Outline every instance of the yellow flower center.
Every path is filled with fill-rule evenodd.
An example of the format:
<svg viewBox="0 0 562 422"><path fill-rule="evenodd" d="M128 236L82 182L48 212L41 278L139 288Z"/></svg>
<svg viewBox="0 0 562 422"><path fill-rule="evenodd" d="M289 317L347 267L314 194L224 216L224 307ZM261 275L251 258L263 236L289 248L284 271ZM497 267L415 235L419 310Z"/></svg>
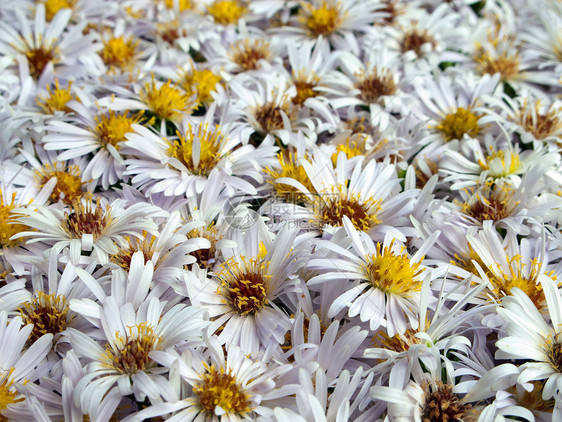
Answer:
<svg viewBox="0 0 562 422"><path fill-rule="evenodd" d="M259 61L262 60L268 61L272 59L272 54L270 50L270 44L266 41L261 39L253 40L246 39L239 42L234 46L231 54L232 60L244 70L246 71L259 69Z"/></svg>
<svg viewBox="0 0 562 422"><path fill-rule="evenodd" d="M232 309L240 315L253 315L268 304L267 293L268 295L268 281L272 276L266 273L270 262L265 262L258 258L254 258L247 260L242 257L242 265L232 259L221 265L221 268L217 275L220 281L220 286L218 292Z"/></svg>
<svg viewBox="0 0 562 422"><path fill-rule="evenodd" d="M550 136L552 136L562 132L562 107L555 107L553 103L544 114L539 113L540 101L537 101L534 106L534 112L532 112L525 107L518 113L518 118L519 122L527 132L532 133L537 140L543 140Z"/></svg>
<svg viewBox="0 0 562 422"><path fill-rule="evenodd" d="M81 179L80 168L76 165L67 165L56 161L54 165L48 164L35 172L39 179L39 185L41 189L51 178L55 177L57 180L56 184L51 194L50 199L54 204L60 200L69 205L83 195L83 183Z"/></svg>
<svg viewBox="0 0 562 422"><path fill-rule="evenodd" d="M493 287L493 293L497 299L510 294L511 290L515 287L519 288L528 296L539 310L545 305L545 296L541 285L538 281L538 274L539 266L536 259L532 260L529 264L532 268L528 275L524 275L523 271L525 264L521 262L521 256L517 255L512 257L508 257L509 269L509 273L505 273L498 263L496 274L488 270L487 274ZM550 276L555 281L558 279L552 270L545 275Z"/></svg>
<svg viewBox="0 0 562 422"><path fill-rule="evenodd" d="M50 333L56 336L66 330L68 324L74 318L68 315L69 311L69 307L66 299L63 295L47 294L41 291L37 291L38 296L30 302L26 302L18 310L25 325L29 324L33 324L34 326L29 339L31 343L37 340L45 334Z"/></svg>
<svg viewBox="0 0 562 422"><path fill-rule="evenodd" d="M366 140L364 136L355 136L353 140L348 137L345 142L337 145L336 148L336 152L332 156L332 162L334 166L336 166L338 154L343 151L348 159L365 154L366 148L365 144Z"/></svg>
<svg viewBox="0 0 562 422"><path fill-rule="evenodd" d="M156 238L144 231L141 239L134 237L126 236L125 239L129 245L124 248L120 248L118 253L112 256L111 260L125 270L129 271L133 254L139 251L143 253L145 263L153 258L155 250L155 244ZM158 261L153 263L155 268L158 266Z"/></svg>
<svg viewBox="0 0 562 422"><path fill-rule="evenodd" d="M104 63L111 68L117 68L123 71L131 70L134 66L136 60L135 57L137 53L137 49L140 42L131 36L126 39L123 35L118 37L114 37L103 41L103 48L99 53Z"/></svg>
<svg viewBox="0 0 562 422"><path fill-rule="evenodd" d="M290 120L291 116L291 104L288 100L281 104L277 104L273 102L269 102L262 105L257 106L254 111L254 117L259 127L259 131L263 134L268 134L275 130L283 129L284 127L283 118L281 112L285 113Z"/></svg>
<svg viewBox="0 0 562 422"><path fill-rule="evenodd" d="M21 232L29 230L29 227L15 222L15 217L12 212L13 209L18 207L15 204L16 193L14 192L9 203L4 201L4 194L0 188L0 247L13 247L22 244L23 238L21 238L10 240L11 237Z"/></svg>
<svg viewBox="0 0 562 422"><path fill-rule="evenodd" d="M199 105L200 104L209 104L213 99L210 92L215 91L216 84L221 82L221 76L216 74L208 69L204 69L198 70L193 68L191 73L186 73L181 84L187 92L196 92Z"/></svg>
<svg viewBox="0 0 562 422"><path fill-rule="evenodd" d="M220 126L216 125L214 130L210 130L207 123L203 125L199 125L196 132L190 123L185 136L177 132L178 139L168 143L168 155L177 159L193 174L200 175L209 175L213 169L217 166L223 156L220 150L226 141L225 136L221 134ZM199 158L193 156L193 147L195 142L199 142Z"/></svg>
<svg viewBox="0 0 562 422"><path fill-rule="evenodd" d="M214 2L208 9L208 13L212 16L217 23L224 25L234 24L238 22L241 17L246 14L247 8L242 5L239 1L220 0Z"/></svg>
<svg viewBox="0 0 562 422"><path fill-rule="evenodd" d="M448 141L455 139L461 140L465 134L469 135L470 137L474 137L478 135L480 130L478 123L480 117L468 109L460 107L453 113L448 114L444 117L440 124L434 128L443 133L445 140Z"/></svg>
<svg viewBox="0 0 562 422"><path fill-rule="evenodd" d="M13 386L14 382L10 380L10 376L14 370L14 368L12 368L0 376L0 412L7 409L8 405L20 402L24 400L23 396L22 398L17 398L18 393ZM8 419L1 415L0 416L0 421L7 421Z"/></svg>
<svg viewBox="0 0 562 422"><path fill-rule="evenodd" d="M391 337L383 330L379 330L373 339L373 345L378 348L382 348L400 353L408 351L410 346L421 343L421 339L415 335L419 332L419 331L408 328L403 334L397 334Z"/></svg>
<svg viewBox="0 0 562 422"><path fill-rule="evenodd" d="M337 2L329 2L324 0L318 8L315 8L311 5L307 3L303 4L303 9L304 15L301 17L304 21L306 27L312 35L316 37L321 35L326 36L330 35L336 32L341 24L341 20L339 5Z"/></svg>
<svg viewBox="0 0 562 422"><path fill-rule="evenodd" d="M307 99L315 97L319 95L319 92L314 90L318 83L318 77L309 78L313 80L307 80L304 75L298 75L295 79L294 84L296 88L297 92L296 96L292 100L293 104L297 105L302 106Z"/></svg>
<svg viewBox="0 0 562 422"><path fill-rule="evenodd" d="M218 371L215 366L211 365L198 383L193 386L193 392L198 398L201 405L205 410L208 415L215 416L215 410L218 406L228 414L235 414L241 416L245 416L252 410L249 396L239 384L231 369L227 373L222 366Z"/></svg>
<svg viewBox="0 0 562 422"><path fill-rule="evenodd" d="M292 152L287 149L277 155L281 169L275 169L267 168L263 171L273 177L273 181L268 181L273 184L275 190L278 196L287 199L294 199L299 202L305 199L305 196L299 193L297 189L289 185L273 183L277 179L283 177L294 179L304 185L311 193L316 192L303 166L298 161L296 153Z"/></svg>
<svg viewBox="0 0 562 422"><path fill-rule="evenodd" d="M499 221L509 216L512 210L512 205L510 205L510 198L512 197L514 189L507 184L503 184L495 187L486 186L474 193L470 199L461 205L462 212L478 221L482 222L488 220Z"/></svg>
<svg viewBox="0 0 562 422"><path fill-rule="evenodd" d="M155 115L161 119L176 121L181 119L184 114L190 114L193 109L196 105L191 99L189 94L179 88L177 83L172 86L171 79L158 87L153 76L151 82L146 83L144 88L140 94L141 99L147 104Z"/></svg>
<svg viewBox="0 0 562 422"><path fill-rule="evenodd" d="M533 412L541 412L552 413L555 405L555 399L545 400L542 397L545 382L547 381L543 380L541 381L535 381L531 382L534 387L532 391L528 391L524 390L521 396L518 397L516 389L512 388L508 389L509 392L513 393L519 405Z"/></svg>
<svg viewBox="0 0 562 422"><path fill-rule="evenodd" d="M323 224L336 227L343 226L343 217L347 215L356 229L367 232L381 222L376 216L381 209L381 200L370 198L362 200L360 193L353 194L345 193L343 186L339 186L330 192L323 192L318 195L318 204L313 204L314 209L317 219Z"/></svg>
<svg viewBox="0 0 562 422"><path fill-rule="evenodd" d="M193 9L193 2L190 0L164 0L164 2L165 6L169 9L173 9L175 4L176 4L177 2L179 11L182 12L186 10L190 10Z"/></svg>
<svg viewBox="0 0 562 422"><path fill-rule="evenodd" d="M486 162L478 162L484 171L490 169L489 176L492 177L504 177L518 172L521 168L521 164L518 153L514 152L510 152L507 156L503 150L499 150L490 154L491 155L486 156Z"/></svg>
<svg viewBox="0 0 562 422"><path fill-rule="evenodd" d="M423 270L420 267L420 262L413 263L404 251L405 247L403 247L401 253L395 253L392 249L393 243L385 247L380 243L376 244L377 253L365 256L366 260L362 266L362 270L365 276L374 288L378 289L386 293L390 293L404 296L411 292L420 291L423 281L420 276Z"/></svg>
<svg viewBox="0 0 562 422"><path fill-rule="evenodd" d="M360 90L360 98L367 103L376 103L381 96L390 96L396 94L397 88L391 73L388 69L384 68L378 69L376 66L371 73L367 74L362 73L357 75L358 81L356 84L356 88Z"/></svg>
<svg viewBox="0 0 562 422"><path fill-rule="evenodd" d="M72 9L77 0L45 0L44 3L45 7L46 19L49 23L59 11L66 8Z"/></svg>
<svg viewBox="0 0 562 422"><path fill-rule="evenodd" d="M37 105L42 108L44 112L49 114L53 114L57 111L71 112L67 105L67 103L71 100L75 99L71 92L71 87L72 81L68 82L68 85L66 89L60 88L58 79L55 79L55 88L53 91L50 85L47 85L47 90L49 94L48 98L40 97L36 100Z"/></svg>
<svg viewBox="0 0 562 422"><path fill-rule="evenodd" d="M475 70L481 75L488 74L492 75L499 73L503 82L504 81L511 79L519 73L520 61L518 53L513 54L503 53L495 57L485 51L481 51L474 59L477 65Z"/></svg>
<svg viewBox="0 0 562 422"><path fill-rule="evenodd" d="M97 125L95 130L102 145L106 146L109 144L113 145L118 151L119 147L119 143L126 140L125 135L130 132L132 132L132 124L140 122L143 114L142 112L135 116L129 116L128 112L121 114L110 110L107 115L100 115L95 118Z"/></svg>
<svg viewBox="0 0 562 422"><path fill-rule="evenodd" d="M91 199L90 200L73 202L70 213L65 212L65 219L60 224L62 229L69 234L71 238L77 239L81 239L83 234L92 234L95 241L102 236L104 231L112 222L111 211L108 205L104 211L98 199L94 205Z"/></svg>
<svg viewBox="0 0 562 422"><path fill-rule="evenodd" d="M133 374L150 368L154 364L149 355L150 351L157 350L162 338L156 335L153 327L146 322L127 327L128 332L123 336L117 331L115 335L115 349L110 344L106 344L105 351L102 356L102 362L108 367L113 369L122 374Z"/></svg>

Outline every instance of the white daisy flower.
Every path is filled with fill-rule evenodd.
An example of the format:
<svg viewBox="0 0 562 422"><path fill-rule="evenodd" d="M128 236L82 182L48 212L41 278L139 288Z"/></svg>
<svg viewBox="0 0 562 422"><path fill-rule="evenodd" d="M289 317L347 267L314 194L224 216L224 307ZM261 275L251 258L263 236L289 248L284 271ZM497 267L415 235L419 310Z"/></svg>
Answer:
<svg viewBox="0 0 562 422"><path fill-rule="evenodd" d="M492 96L500 79L496 76L486 76L479 78L471 76L456 77L442 76L436 79L428 77L413 82L416 94L420 102L420 107L413 110L414 115L421 121L425 121L427 126L431 130L431 134L423 140L424 144L435 143L439 145L446 143L450 150L456 149L457 142L467 137L480 139L486 130L486 126L480 122L482 115L478 110L484 96Z"/></svg>
<svg viewBox="0 0 562 422"><path fill-rule="evenodd" d="M278 73L267 73L263 72L251 74L244 73L229 81L228 87L231 94L228 98L225 92L221 94L217 101L228 106L228 110L236 119L244 120L249 130L251 128L256 132L253 137L255 142L268 143L273 136L280 139L283 144L290 145L294 134L300 129L307 135L314 136L315 129L313 120L292 102L297 95L297 88L286 74Z"/></svg>
<svg viewBox="0 0 562 422"><path fill-rule="evenodd" d="M240 234L237 246L230 252L224 250L226 261L219 268L211 279L200 279L190 274L186 274L193 280L186 280L190 299L193 304L206 307L213 322L213 329L218 331L218 340L223 344L233 344L238 346L246 353L253 355L273 344L283 344L285 334L290 327L289 318L275 302L278 297L291 289L294 283L295 273L301 264L293 250L297 231L286 225L272 241L264 224L258 221L250 233Z"/></svg>
<svg viewBox="0 0 562 422"><path fill-rule="evenodd" d="M81 102L71 101L67 104L76 114L70 123L51 119L45 129L47 133L42 140L44 149L48 151L54 150L61 151L56 159L62 161L93 155L83 171L82 179L85 183L95 181L105 189L121 180L125 169L122 156L119 150L127 132L132 132L132 125L144 120L142 114L117 113L113 111L105 112L101 111L98 105L94 103L94 98L81 98Z"/></svg>
<svg viewBox="0 0 562 422"><path fill-rule="evenodd" d="M154 271L152 275L153 284L165 283L176 286L183 274L184 269L196 261L196 251L211 248L210 242L202 237L194 236L194 232L198 232L206 224L202 221L193 220L186 224L182 223L179 211L173 211L158 230L158 235L146 233L141 237L126 237L127 246L119 248L118 252L110 257L109 268L121 268L128 272L133 271L133 258L139 251L145 265L150 261L153 265Z"/></svg>
<svg viewBox="0 0 562 422"><path fill-rule="evenodd" d="M298 387L294 385L276 386L275 378L287 368L277 366L276 364L248 358L237 346L230 345L225 349L211 339L207 350L202 353L190 349L181 355L171 352L153 352L153 356L163 367L174 368L172 383L175 389L176 399L167 403L155 404L125 419L124 422L134 422L171 414L166 420L188 422L194 421L209 422L225 421L230 422L253 419L260 415L271 415L273 406L285 397L295 393Z"/></svg>
<svg viewBox="0 0 562 422"><path fill-rule="evenodd" d="M0 23L0 52L23 66L26 74L31 76L41 86L45 85L42 76L53 75L66 79L89 75L97 75L101 72L99 64L95 59L95 51L98 47L93 43L94 34L84 35L82 31L85 27L87 22L83 21L76 25L68 26L72 13L71 9L62 9L47 23L45 4L39 3L35 9L34 19L31 23L19 8L14 11L15 21L9 24L5 21Z"/></svg>
<svg viewBox="0 0 562 422"><path fill-rule="evenodd" d="M316 151L312 160L300 159L299 163L304 169L314 191L310 191L305 185L292 177L280 177L274 182L292 187L304 198L305 207L293 203L283 214L284 219L302 221L301 226L333 232L335 228L343 226L343 220L346 216L356 229L363 231L375 238L383 238L385 233L392 232L399 239L403 241L410 232L410 223L407 217L415 208L414 199L420 194L416 188L401 192L400 183L396 173L396 167L386 162L380 163L372 160L363 165L362 160L348 159L343 151L339 153L335 167L332 162L332 158L324 152Z"/></svg>
<svg viewBox="0 0 562 422"><path fill-rule="evenodd" d="M394 420L419 422L429 420L465 420L495 421L495 415L516 416L526 419L531 413L525 409L513 406L498 409L495 405L487 406L486 399L494 397L497 391L510 387L518 373L517 369L514 365L506 364L497 366L470 383L457 382L451 362L438 355L434 355L433 362L429 360L424 360L424 373L418 362L412 362L416 368L413 372L413 381L398 378L390 379L389 387L377 385L371 388L371 395L373 399L387 401L387 413L389 418Z"/></svg>
<svg viewBox="0 0 562 422"><path fill-rule="evenodd" d="M119 250L117 245L127 247L125 236L132 236L141 237L143 232L156 233L157 227L150 217L163 217L167 215L163 210L145 203L137 203L125 209L126 204L121 200L114 201L110 204L99 198L94 201L89 198L75 203L68 209L63 210L38 206L31 208L18 208L17 212L20 216L18 222L27 226L32 231L25 231L16 235L16 239L29 236L28 243L43 242L52 248L52 253L57 254L61 251L68 248L70 262L76 265L85 261L80 259L82 252L91 252L91 259L100 264L108 263L109 255L116 255Z"/></svg>
<svg viewBox="0 0 562 422"><path fill-rule="evenodd" d="M315 0L311 2L300 1L297 15L289 17L288 26L272 29L271 33L282 39L287 45L309 39L314 39L321 36L328 40L334 50L350 50L355 54L359 54L359 46L358 37L363 33L371 31L373 23L382 21L385 15L379 11L381 5L375 3L352 0L337 1Z"/></svg>
<svg viewBox="0 0 562 422"><path fill-rule="evenodd" d="M75 403L80 405L85 414L97 414L99 406L106 394L115 389L123 396L134 394L135 399L141 402L148 396L152 401L162 397L170 401L174 396L172 390L162 388L165 382L164 374L168 371L161 369L151 357L153 351L167 349L173 347L183 347L187 344L197 345L207 324L203 317L204 313L203 309L178 304L163 314L163 304L155 298L143 303L136 311L131 303L119 306L113 297L108 297L99 311L99 332L91 337L75 329L68 329L66 334L71 345L75 352L89 362L84 377L79 380L75 387ZM104 339L97 341L92 338Z"/></svg>
<svg viewBox="0 0 562 422"><path fill-rule="evenodd" d="M560 330L562 326L562 316L560 312L562 300L557 284L550 277L543 275L539 280L546 301L548 316L544 316L529 297L520 288L512 288L510 296L505 297L502 301L502 306L498 306L497 311L505 323L505 336L500 338L496 343L497 348L496 359L521 359L526 360L521 367L521 373L518 380L528 391L532 391L534 387L531 381L546 380L542 395L543 400L552 399L562 388Z"/></svg>
<svg viewBox="0 0 562 422"><path fill-rule="evenodd" d="M489 107L482 112L490 116L490 118L484 117L480 120L484 121L489 120L500 123L509 133L514 132L519 135L522 142L527 143L535 142L537 143L546 142L557 148L562 136L562 101L555 99L551 100L539 99L532 95L518 97L512 98L506 95L500 97L486 98Z"/></svg>
<svg viewBox="0 0 562 422"><path fill-rule="evenodd" d="M313 376L303 369L299 370L299 376L301 388L297 392L296 400L297 412L286 408L279 407L274 409L274 414L270 420L278 422L304 422L313 420L317 422L340 422L368 420L370 411L364 408L364 402L367 397L373 374L371 373L363 380L364 371L360 368L351 375L347 370L342 371L338 379L330 383L322 370L318 369ZM264 418L257 421L265 422Z"/></svg>
<svg viewBox="0 0 562 422"><path fill-rule="evenodd" d="M459 144L459 151L445 150L443 159L440 163L440 171L448 176L444 179L444 183L452 183L451 189L456 190L465 188L483 182L504 184L518 187L521 182L521 175L528 173L531 167L539 167L542 174L554 169L560 160L559 154L554 152L550 153L544 148L539 147L535 149L522 151L517 143L503 140L503 136L495 137L485 136L485 147L477 139L467 139Z"/></svg>
<svg viewBox="0 0 562 422"><path fill-rule="evenodd" d="M343 225L351 241L351 250L326 240L317 241L318 249L335 252L337 257L318 258L309 261L308 267L321 273L307 282L310 285L338 280L347 280L351 281L349 289L332 303L327 316L334 316L344 309L349 308L348 317L359 316L361 321L369 321L371 331L381 326L385 327L389 337L404 333L408 327L418 329L418 316L420 309L420 299L421 289L425 278L432 276L421 263L424 256L439 234L439 232L434 233L411 258L404 248L389 232L382 243L376 243L369 237L355 228L349 218L344 215Z"/></svg>
<svg viewBox="0 0 562 422"><path fill-rule="evenodd" d="M14 271L17 275L22 275L25 271L30 269L31 260L38 259L40 260L45 248L39 245L34 245L26 244L26 238L24 233L28 231L30 227L17 221L18 215L17 211L33 203L33 206L42 205L46 203L56 182L55 180L49 180L43 188L38 192L34 186L28 185L20 190L11 183L5 183L7 176L12 180L18 175L9 176L9 172L6 172L4 166L8 163L4 162L0 166L0 254L9 272Z"/></svg>
<svg viewBox="0 0 562 422"><path fill-rule="evenodd" d="M279 40L272 39L268 39L264 32L254 27L248 27L244 24L240 24L238 29L238 33L231 39L226 42L219 39L212 40L204 45L201 50L201 54L208 59L207 60L212 67L219 68L228 73L229 76L245 72L250 72L258 70L264 70L269 72L276 69L283 69L283 64L281 55L284 49L279 44Z"/></svg>
<svg viewBox="0 0 562 422"><path fill-rule="evenodd" d="M29 324L22 327L22 320L19 316L8 320L7 312L0 312L0 394L2 398L0 406L0 416L9 419L19 419L20 412L18 408L25 407L24 397L19 395L14 384L30 382L34 382L44 371L40 369L42 362L50 351L52 343L52 334L43 335L23 350L29 340L33 325Z"/></svg>
<svg viewBox="0 0 562 422"><path fill-rule="evenodd" d="M368 47L372 48L380 44L385 45L390 49L402 53L403 70L406 78L413 78L421 74L427 74L441 63L459 55L448 51L455 50L467 37L467 28L460 23L458 14L452 11L448 4L441 4L430 12L420 9L411 12L397 20L396 26L386 26L369 36L366 42Z"/></svg>
<svg viewBox="0 0 562 422"><path fill-rule="evenodd" d="M132 183L150 194L161 192L168 196L184 195L188 197L201 192L207 184L208 179L213 171L226 174L225 182L232 188L250 194L256 194L256 189L244 176L261 183L260 165L268 164L276 149L269 143L264 143L257 148L244 143L243 127L239 126L232 128L232 122L224 119L217 124L214 119L215 107L211 106L203 121L198 123L185 119L177 131L177 139L165 139L139 125L133 125L134 133L128 134L124 150L131 158L126 161L127 167L126 174L133 175Z"/></svg>

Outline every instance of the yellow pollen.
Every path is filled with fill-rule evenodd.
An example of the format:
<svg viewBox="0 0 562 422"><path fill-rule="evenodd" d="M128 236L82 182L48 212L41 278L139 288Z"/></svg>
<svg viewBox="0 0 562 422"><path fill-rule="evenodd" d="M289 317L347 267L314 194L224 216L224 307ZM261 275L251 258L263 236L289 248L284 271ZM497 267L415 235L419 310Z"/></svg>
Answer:
<svg viewBox="0 0 562 422"><path fill-rule="evenodd" d="M146 322L127 327L127 332L124 337L118 332L115 333L115 349L109 344L106 345L105 350L102 356L102 361L104 365L117 371L122 374L133 374L150 368L153 364L153 360L148 356L151 351L157 350L162 340L162 337L156 335L153 327Z"/></svg>
<svg viewBox="0 0 562 422"><path fill-rule="evenodd" d="M23 396L22 398L17 398L18 394L13 386L14 382L9 379L14 370L12 367L9 371L3 373L0 377L0 412L7 409L8 405L20 402L24 400ZM0 416L0 421L9 420L1 415Z"/></svg>
<svg viewBox="0 0 562 422"><path fill-rule="evenodd" d="M94 241L101 237L105 230L111 223L113 219L111 215L111 210L108 205L104 211L98 198L94 206L91 197L86 200L77 201L72 204L71 213L65 212L65 219L60 224L62 229L69 234L72 239L81 239L83 234L93 234Z"/></svg>
<svg viewBox="0 0 562 422"><path fill-rule="evenodd" d="M263 134L268 134L275 130L284 129L284 124L281 112L285 113L290 120L293 115L291 105L293 104L286 99L282 104L276 104L273 102L269 102L258 106L253 110L254 117L259 126L259 131Z"/></svg>
<svg viewBox="0 0 562 422"><path fill-rule="evenodd" d="M519 74L520 61L519 56L517 53L512 54L502 53L495 57L484 51L480 51L474 59L476 62L476 71L481 75L488 74L492 75L499 73L501 76L502 81L506 81Z"/></svg>
<svg viewBox="0 0 562 422"><path fill-rule="evenodd" d="M307 99L315 97L319 95L319 92L314 90L319 81L317 76L308 79L312 79L311 81L306 79L304 75L297 75L294 82L297 92L296 96L292 100L293 104L297 105L302 106Z"/></svg>
<svg viewBox="0 0 562 422"><path fill-rule="evenodd" d="M504 177L518 172L521 168L521 164L518 153L514 152L508 153L507 158L503 149L492 153L486 157L486 162L479 161L479 163L483 170L491 170L488 175L491 177ZM502 169L498 171L496 168L499 163ZM494 167L493 171L490 167Z"/></svg>
<svg viewBox="0 0 562 422"><path fill-rule="evenodd" d="M360 98L367 103L375 103L379 100L381 96L391 96L395 94L397 90L397 87L389 69L383 68L379 69L376 67L368 74L363 73L356 75L358 81L355 86L360 90Z"/></svg>
<svg viewBox="0 0 562 422"><path fill-rule="evenodd" d="M208 226L201 228L194 229L187 234L188 239L192 239L200 237L208 240L210 244L210 248L206 249L199 249L189 253L196 258L198 265L207 268L211 268L215 261L215 255L217 243L224 236L220 235L217 228L212 221Z"/></svg>
<svg viewBox="0 0 562 422"><path fill-rule="evenodd" d="M420 291L423 281L420 276L423 270L420 267L420 262L413 263L406 253L396 253L392 250L393 242L388 246L384 247L380 242L376 244L377 253L366 256L366 261L362 266L362 270L365 276L374 288L378 289L386 293L390 293L405 296L412 292Z"/></svg>
<svg viewBox="0 0 562 422"><path fill-rule="evenodd" d="M337 145L336 148L336 152L332 156L332 162L334 166L336 166L338 154L343 151L348 159L358 156L364 155L366 150L366 138L363 136L355 136L353 140L348 137L345 142Z"/></svg>
<svg viewBox="0 0 562 422"><path fill-rule="evenodd" d="M514 208L512 207L518 205L511 200L515 189L507 184L497 184L493 186L485 186L475 191L472 189L466 189L471 196L465 203L460 204L462 212L480 222L488 220L499 221L509 216Z"/></svg>
<svg viewBox="0 0 562 422"><path fill-rule="evenodd" d="M247 8L242 5L239 1L219 0L210 5L208 9L208 13L214 18L215 22L223 25L236 24L240 18L246 14Z"/></svg>
<svg viewBox="0 0 562 422"><path fill-rule="evenodd" d="M60 88L58 79L55 79L55 88L53 91L50 85L46 87L49 94L47 98L40 96L36 101L37 105L46 113L53 114L57 111L71 112L67 105L67 103L75 98L71 92L71 87L72 81L68 82L68 85L66 89Z"/></svg>
<svg viewBox="0 0 562 422"><path fill-rule="evenodd" d="M152 111L158 118L167 120L178 121L186 114L190 114L193 109L197 104L190 99L190 95L178 87L178 83L172 85L170 80L158 87L156 83L153 74L151 82L146 83L144 88L140 94L141 99L149 106Z"/></svg>
<svg viewBox="0 0 562 422"><path fill-rule="evenodd" d="M555 399L547 400L543 400L542 395L546 379L541 381L535 381L531 382L534 387L532 391L526 391L525 389L519 397L515 388L511 388L507 390L512 393L517 400L517 404L533 412L541 412L552 413L555 405Z"/></svg>
<svg viewBox="0 0 562 422"><path fill-rule="evenodd" d="M50 197L51 202L56 203L60 200L69 205L74 201L80 198L84 192L83 187L84 184L81 179L80 168L76 165L68 165L56 161L54 165L46 164L43 168L36 170L36 175L39 180L39 187L42 189L51 178L55 177L57 180Z"/></svg>
<svg viewBox="0 0 562 422"><path fill-rule="evenodd" d="M31 343L37 340L45 334L51 333L56 336L64 332L71 321L73 317L69 315L69 307L66 299L63 295L47 294L41 291L37 291L38 296L31 301L23 304L18 310L25 325L29 324L33 324L34 326L29 339Z"/></svg>
<svg viewBox="0 0 562 422"><path fill-rule="evenodd" d="M270 48L270 44L266 41L261 39L251 40L245 39L237 43L233 48L231 55L233 61L245 71L254 70L258 69L260 60L270 61L272 58L272 54Z"/></svg>
<svg viewBox="0 0 562 422"><path fill-rule="evenodd" d="M303 4L303 9L304 15L301 16L301 20L303 20L306 27L312 36L328 36L336 32L340 27L342 19L340 15L339 4L336 2L323 0L320 6L316 8L308 3Z"/></svg>
<svg viewBox="0 0 562 422"><path fill-rule="evenodd" d="M124 248L120 248L118 254L112 256L111 261L115 263L127 271L129 271L133 254L139 251L143 253L145 262L146 262L152 259L155 252L155 244L156 238L145 231L143 231L141 239L135 237L125 236L128 246ZM158 260L152 264L154 264L154 269L158 267Z"/></svg>
<svg viewBox="0 0 562 422"><path fill-rule="evenodd" d="M117 113L113 111L109 111L108 115L100 115L95 118L97 125L95 130L98 136L100 142L104 147L111 143L118 151L119 147L119 143L126 140L125 135L130 132L132 132L132 125L141 121L143 115L142 110L138 115L130 117L127 111L123 114Z"/></svg>
<svg viewBox="0 0 562 422"><path fill-rule="evenodd" d="M456 139L461 140L465 134L469 135L471 137L476 137L480 131L478 124L479 116L473 113L468 109L460 107L453 113L447 114L439 125L434 128L442 132L446 141L450 141Z"/></svg>
<svg viewBox="0 0 562 422"><path fill-rule="evenodd" d="M168 155L177 159L193 174L200 175L209 175L213 169L217 166L223 156L220 150L226 141L225 136L221 134L220 126L216 125L214 129L209 129L208 123L199 125L195 131L193 125L189 124L188 129L185 136L179 132L176 133L179 139L168 143ZM199 148L200 150L198 162L193 154L193 146L196 141L199 142Z"/></svg>
<svg viewBox="0 0 562 422"><path fill-rule="evenodd" d="M77 0L45 0L44 3L45 7L46 19L49 23L61 9L67 8L72 9Z"/></svg>
<svg viewBox="0 0 562 422"><path fill-rule="evenodd" d="M167 9L173 9L176 2L177 2L179 11L182 12L186 10L190 10L193 9L193 2L190 0L164 0L164 3Z"/></svg>
<svg viewBox="0 0 562 422"><path fill-rule="evenodd" d="M555 136L562 133L562 107L557 107L553 104L543 113L539 113L540 103L538 99L533 107L526 106L521 109L517 117L519 124L528 132L532 134L538 140L543 140L551 136Z"/></svg>
<svg viewBox="0 0 562 422"><path fill-rule="evenodd" d="M136 60L135 57L137 53L137 49L140 42L131 36L126 39L123 35L118 37L114 37L103 41L104 48L99 53L104 63L111 68L117 68L123 71L128 71L133 68Z"/></svg>
<svg viewBox="0 0 562 422"><path fill-rule="evenodd" d="M197 96L198 104L207 104L213 101L211 94L211 92L215 91L216 84L220 83L222 79L221 77L213 72L209 69L204 69L198 70L193 67L191 73L186 73L182 82L182 87L188 92L196 92Z"/></svg>
<svg viewBox="0 0 562 422"><path fill-rule="evenodd" d="M311 193L316 192L303 166L298 161L296 153L288 149L287 149L279 153L277 157L279 161L280 169L277 168L273 169L268 167L264 169L265 173L270 175L273 179L268 182L272 183L278 196L289 200L294 199L298 202L305 200L305 196L299 193L297 189L288 185L274 183L276 179L283 177L294 179L304 185Z"/></svg>
<svg viewBox="0 0 562 422"><path fill-rule="evenodd" d="M242 264L238 264L235 260L231 259L221 265L221 268L217 275L220 281L220 285L217 292L234 311L241 315L253 315L268 304L268 282L271 277L267 272L269 265L268 261L264 262L259 258L254 258L247 260L242 256Z"/></svg>
<svg viewBox="0 0 562 422"><path fill-rule="evenodd" d="M538 277L539 265L536 259L527 264L533 266L528 276L524 275L523 269L526 264L521 262L521 256L517 255L512 257L507 256L507 261L509 265L509 272L505 273L497 263L497 271L492 273L488 268L487 275L493 287L493 294L497 299L510 294L512 289L516 287L520 289L528 296L539 310L545 305L545 296L541 285L538 281ZM552 270L545 274L550 277L555 281L558 279Z"/></svg>
<svg viewBox="0 0 562 422"><path fill-rule="evenodd" d="M314 204L316 218L323 224L338 227L343 226L343 215L349 218L356 229L366 232L381 222L376 216L381 209L381 200L370 198L362 200L360 193L351 194L345 192L344 187L340 185L329 192L323 192L318 195L318 204Z"/></svg>
<svg viewBox="0 0 562 422"><path fill-rule="evenodd" d="M373 345L378 348L382 348L400 353L408 351L409 347L415 344L421 344L421 339L415 335L419 331L408 328L403 334L397 334L391 337L386 334L385 330L379 330L373 338Z"/></svg>
<svg viewBox="0 0 562 422"><path fill-rule="evenodd" d="M10 202L4 202L4 194L0 188L0 247L8 247L8 248L16 246L22 243L23 238L18 238L10 241L11 237L21 232L29 230L28 226L14 222L16 219L12 212L13 209L18 207L15 204L16 192L13 193Z"/></svg>
<svg viewBox="0 0 562 422"><path fill-rule="evenodd" d="M201 376L201 380L193 386L193 392L198 398L201 405L209 416L215 416L215 410L218 406L229 415L248 416L248 413L252 411L250 397L239 384L231 369L227 373L223 367L217 370L215 366L211 365L207 369L206 373Z"/></svg>

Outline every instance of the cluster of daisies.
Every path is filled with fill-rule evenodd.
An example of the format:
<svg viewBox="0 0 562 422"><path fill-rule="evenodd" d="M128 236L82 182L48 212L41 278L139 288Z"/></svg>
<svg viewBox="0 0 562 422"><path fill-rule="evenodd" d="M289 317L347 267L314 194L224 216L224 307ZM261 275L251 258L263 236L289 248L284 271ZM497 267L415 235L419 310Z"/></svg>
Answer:
<svg viewBox="0 0 562 422"><path fill-rule="evenodd" d="M454 0L446 3L432 0L3 0L0 4L0 421L192 421L353 422L561 421L562 415L562 2L555 0Z"/></svg>

